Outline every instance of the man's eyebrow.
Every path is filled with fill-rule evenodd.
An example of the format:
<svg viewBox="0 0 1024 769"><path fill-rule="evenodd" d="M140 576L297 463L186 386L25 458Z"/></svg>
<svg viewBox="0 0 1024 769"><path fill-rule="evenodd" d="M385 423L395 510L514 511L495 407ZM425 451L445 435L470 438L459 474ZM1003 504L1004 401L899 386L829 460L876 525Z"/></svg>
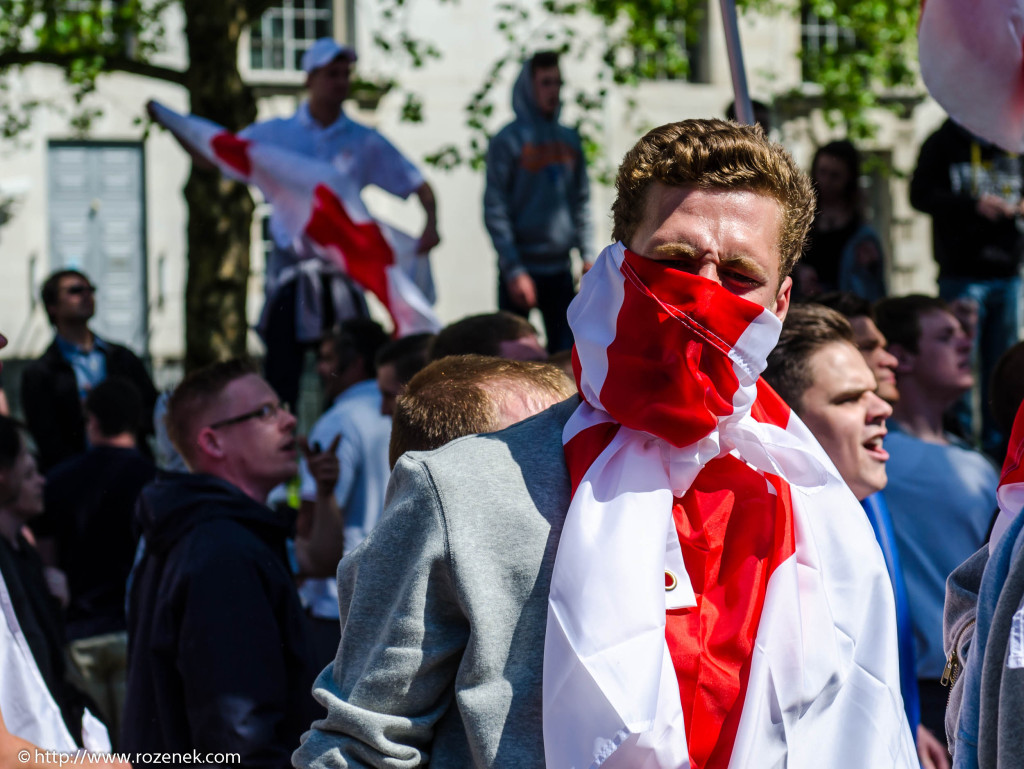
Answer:
<svg viewBox="0 0 1024 769"><path fill-rule="evenodd" d="M740 269L747 273L751 276L766 280L768 279L768 274L760 264L753 259L744 255L740 254L723 257L720 261L721 266Z"/></svg>
<svg viewBox="0 0 1024 769"><path fill-rule="evenodd" d="M697 249L690 244L679 242L672 242L658 245L652 249L653 253L659 256L696 259L698 255Z"/></svg>

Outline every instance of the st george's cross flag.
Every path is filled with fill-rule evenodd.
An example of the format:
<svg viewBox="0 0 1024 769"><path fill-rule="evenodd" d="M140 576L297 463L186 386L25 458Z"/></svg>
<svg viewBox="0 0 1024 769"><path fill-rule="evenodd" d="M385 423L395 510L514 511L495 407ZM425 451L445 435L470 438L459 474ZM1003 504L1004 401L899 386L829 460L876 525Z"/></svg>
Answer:
<svg viewBox="0 0 1024 769"><path fill-rule="evenodd" d="M918 43L921 74L929 92L956 123L1012 153L1024 153L1024 0L922 0L918 34Z"/></svg>
<svg viewBox="0 0 1024 769"><path fill-rule="evenodd" d="M362 288L374 294L389 312L394 322L397 336L441 330L441 324L423 293L399 267L393 238L389 239L388 229L374 220L361 201L358 188L352 180L329 163L262 142L243 139L212 122L199 117L180 114L156 102L151 102L152 113L157 121L200 155L212 162L227 176L257 186L272 208L271 219L274 230L289 235L299 253L313 252L315 256L332 262L345 272Z"/></svg>
<svg viewBox="0 0 1024 769"><path fill-rule="evenodd" d="M881 554L862 508L805 425L759 377L782 328L775 314L707 280L640 257L618 243L603 250L568 312L575 339L573 362L582 402L565 427L562 441L574 493L558 543L550 588L543 676L543 727L547 766L579 769L786 766L795 769L848 766L917 768L917 757L901 700L893 593Z"/></svg>

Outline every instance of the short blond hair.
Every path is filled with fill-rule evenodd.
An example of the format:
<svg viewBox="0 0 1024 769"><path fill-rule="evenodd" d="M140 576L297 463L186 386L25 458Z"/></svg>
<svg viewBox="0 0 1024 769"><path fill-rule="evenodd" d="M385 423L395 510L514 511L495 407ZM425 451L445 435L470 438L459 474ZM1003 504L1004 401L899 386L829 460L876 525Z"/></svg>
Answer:
<svg viewBox="0 0 1024 769"><path fill-rule="evenodd" d="M780 252L780 280L789 275L801 255L815 210L814 192L809 178L798 167L783 146L769 141L760 126L747 126L716 119L702 119L667 124L649 131L624 157L616 179L617 196L612 208L613 220L613 239L628 244L646 215L648 193L653 181L675 187L692 186L704 190L745 190L770 197L780 204L782 215L778 247Z"/></svg>
<svg viewBox="0 0 1024 769"><path fill-rule="evenodd" d="M191 470L197 450L196 437L202 426L197 420L217 401L229 384L236 380L252 375L258 375L258 369L254 363L247 359L236 358L225 361L217 362L191 372L174 389L167 401L167 408L164 419L168 437Z"/></svg>
<svg viewBox="0 0 1024 769"><path fill-rule="evenodd" d="M574 383L557 367L544 362L512 360L480 355L455 355L434 361L414 376L396 402L393 418L389 457L392 467L402 454L408 451L435 449L461 436L494 431L501 428L506 398L522 397L538 411L557 401L564 400L576 392Z"/></svg>

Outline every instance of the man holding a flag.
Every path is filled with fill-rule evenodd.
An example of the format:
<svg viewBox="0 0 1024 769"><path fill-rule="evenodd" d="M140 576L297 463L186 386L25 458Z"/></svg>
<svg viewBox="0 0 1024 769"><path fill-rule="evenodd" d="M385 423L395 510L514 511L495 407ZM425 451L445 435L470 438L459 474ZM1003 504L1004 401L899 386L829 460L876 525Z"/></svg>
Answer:
<svg viewBox="0 0 1024 769"><path fill-rule="evenodd" d="M309 202L301 199L294 181L300 175L329 188L351 215L363 207L358 198L361 189L372 184L403 199L415 193L425 213L425 225L419 239L402 238L423 257L439 243L434 192L419 170L377 131L351 120L341 107L349 95L351 68L357 57L354 50L329 38L320 38L306 51L301 60L308 96L293 116L258 122L241 131L235 141L261 147L260 153L251 153L245 163L260 166L271 149L279 158L261 179L233 168L233 175L256 185L274 209L270 219L270 232L275 244L266 267L266 304L258 327L266 345L265 376L284 403L295 404L305 349L316 345L325 332L344 319L368 314L360 289L373 290L347 265L334 265L330 259L312 258L322 244L300 236L302 221L292 222L295 209L308 209ZM150 116L171 130L196 161L225 170L223 153L211 150L188 122L197 120L173 114L160 105L149 106ZM279 173L284 165L288 178ZM433 327L414 330L438 330Z"/></svg>
<svg viewBox="0 0 1024 769"><path fill-rule="evenodd" d="M338 574L343 634L337 659L318 679L313 693L327 709L292 758L296 767L360 765L527 767L917 767L917 761L900 694L892 588L869 524L851 491L802 422L759 377L789 307L792 268L801 252L814 209L811 185L786 152L759 129L716 120L690 120L653 129L628 153L618 173L612 244L596 259L568 313L575 340L573 362L580 394L500 433L455 441L434 452L405 454L394 467L385 514L359 551L343 561Z"/></svg>

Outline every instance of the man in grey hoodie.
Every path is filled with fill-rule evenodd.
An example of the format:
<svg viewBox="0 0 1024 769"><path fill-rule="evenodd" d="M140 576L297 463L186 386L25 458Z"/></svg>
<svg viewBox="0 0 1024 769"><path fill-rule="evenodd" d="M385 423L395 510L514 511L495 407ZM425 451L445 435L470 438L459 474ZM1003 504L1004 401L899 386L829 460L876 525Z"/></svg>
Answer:
<svg viewBox="0 0 1024 769"><path fill-rule="evenodd" d="M593 260L588 178L580 138L575 129L559 124L561 76L556 52L538 52L525 63L514 87L512 101L516 118L492 139L488 150L484 213L485 223L498 255L499 276L498 307L525 316L536 306L543 316L549 353L567 349L573 344L565 312L575 293L570 257L571 249L577 249L586 272Z"/></svg>

